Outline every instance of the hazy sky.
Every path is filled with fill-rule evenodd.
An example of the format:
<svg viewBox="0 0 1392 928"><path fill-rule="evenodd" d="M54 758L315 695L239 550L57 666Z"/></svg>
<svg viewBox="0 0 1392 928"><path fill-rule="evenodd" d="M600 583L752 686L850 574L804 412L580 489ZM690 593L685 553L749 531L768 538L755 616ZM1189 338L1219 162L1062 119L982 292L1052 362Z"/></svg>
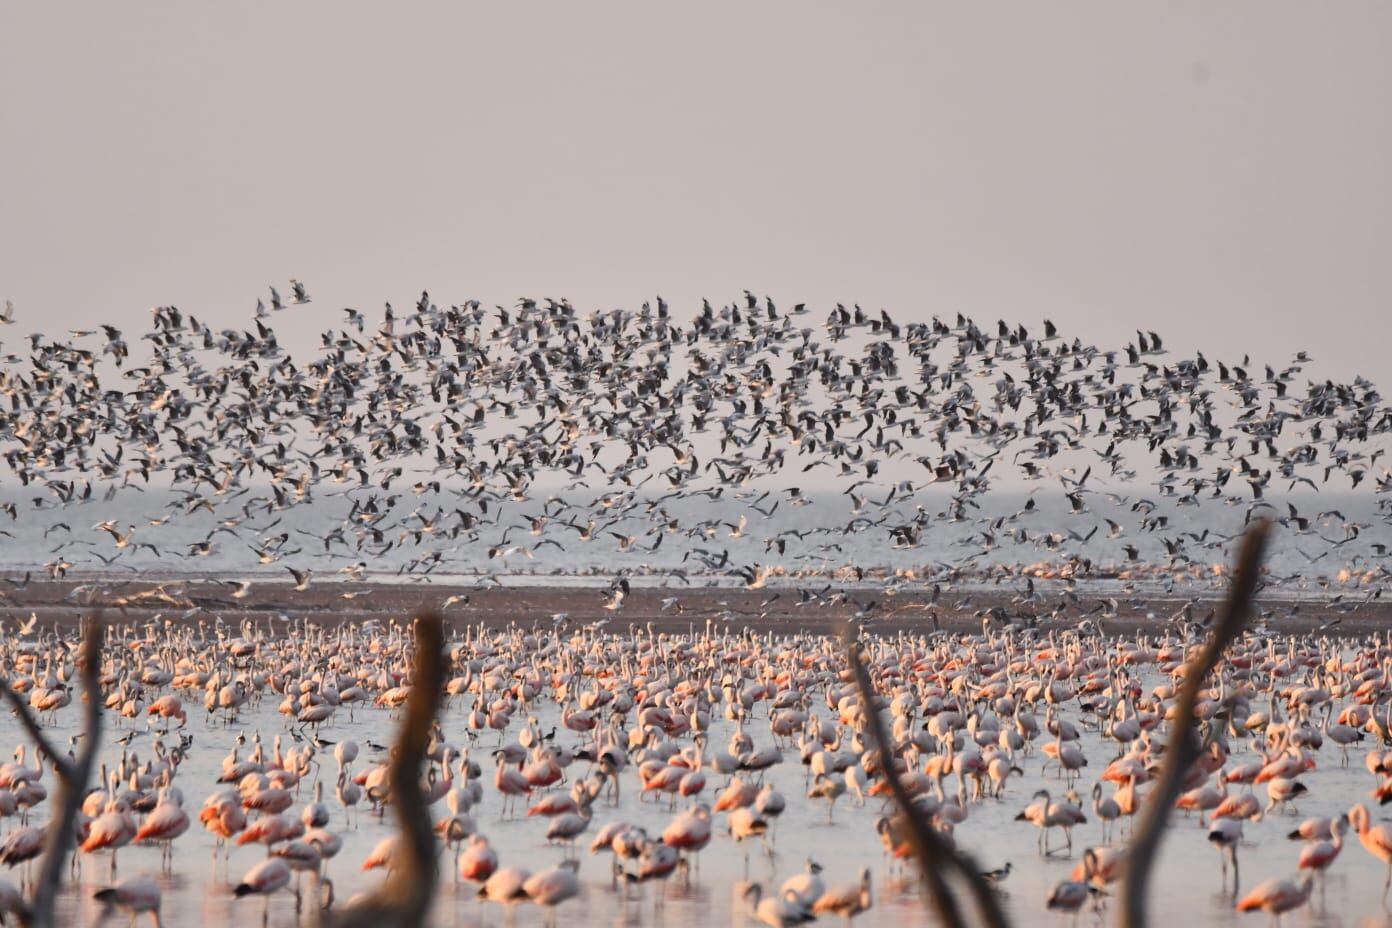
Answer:
<svg viewBox="0 0 1392 928"><path fill-rule="evenodd" d="M18 323L1 337L109 322L142 331L151 305L173 303L218 326L247 325L256 297L294 276L308 283L315 304L300 308L305 332L339 324L341 306L407 305L426 287L438 302L566 295L583 308L633 306L659 292L684 316L702 295L727 300L748 286L783 303L854 301L910 319L957 312L1036 323L1041 317L1115 343L1139 327L1160 329L1174 347L1282 360L1304 348L1323 361L1319 374L1381 378L1392 334L1392 4L1378 2L900 4L720 3L360 4L336 3L7 3L0 7L0 295L16 302Z"/></svg>

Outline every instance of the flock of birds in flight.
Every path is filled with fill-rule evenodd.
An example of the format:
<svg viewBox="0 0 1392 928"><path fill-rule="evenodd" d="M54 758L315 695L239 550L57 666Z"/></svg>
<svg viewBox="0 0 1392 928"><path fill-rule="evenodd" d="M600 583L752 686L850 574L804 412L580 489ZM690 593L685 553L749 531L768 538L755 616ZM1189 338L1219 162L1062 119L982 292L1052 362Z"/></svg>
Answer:
<svg viewBox="0 0 1392 928"><path fill-rule="evenodd" d="M1233 529L1256 514L1277 518L1312 565L1336 554L1328 574L1372 586L1388 577L1386 543L1359 536L1392 520L1392 472L1382 461L1392 412L1369 381L1304 380L1305 352L1281 367L1171 356L1159 334L1145 331L1116 351L1066 339L1046 320L1039 331L966 319L909 322L839 304L817 325L801 303L787 312L752 294L679 325L662 299L631 311L581 313L565 301L530 301L486 311L477 301L441 308L424 293L408 314L388 307L376 324L349 308L310 358L298 361L278 341L272 324L279 315L311 312L305 285L292 280L289 296L258 300L252 328L219 330L171 305L154 308L151 329L132 341L110 324L55 339L32 333L22 355L0 341L0 445L23 496L3 503L12 523L49 509L47 571L56 580L75 568L119 570L136 551L155 554L165 569L212 569L224 546L250 547L264 572L284 568L302 592L318 576L362 577L389 554L401 556L400 571L423 582L461 555L485 551L496 570L549 554L564 565L584 546L610 546L628 576L671 535L682 562L660 571L668 583L710 573L756 589L781 578L873 579L892 596L902 581L1007 573L1072 581L1105 574L1133 580L1151 571L1170 589L1177 578L1205 576L1233 536L1189 526L1182 507L1234 506ZM944 524L971 527L959 557L914 570L881 571L847 551L851 539L868 539L870 550L913 550ZM175 498L141 522L60 520L70 508L152 488L171 487ZM1348 517L1338 506L1304 512L1281 496L1328 491L1369 494L1376 503ZM1018 512L985 516L987 493L996 479L1032 491ZM346 510L328 531L308 531L296 511L328 495ZM1059 524L1041 524L1036 499L1054 492L1068 507ZM778 511L815 505L826 511L807 528L780 523ZM740 563L730 540L763 544L756 563ZM1152 492L1119 494L1098 487L1149 483ZM235 599L247 596L252 580L228 580ZM1307 570L1269 579L1305 584Z"/></svg>

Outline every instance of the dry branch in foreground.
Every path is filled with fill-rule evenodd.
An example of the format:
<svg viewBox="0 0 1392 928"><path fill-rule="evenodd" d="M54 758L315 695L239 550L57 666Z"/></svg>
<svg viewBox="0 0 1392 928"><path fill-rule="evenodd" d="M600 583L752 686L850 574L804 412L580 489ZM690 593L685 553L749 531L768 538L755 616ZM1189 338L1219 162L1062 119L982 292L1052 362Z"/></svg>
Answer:
<svg viewBox="0 0 1392 928"><path fill-rule="evenodd" d="M1196 736L1193 710L1204 682L1247 622L1258 583L1259 570L1271 526L1267 520L1253 522L1244 536L1228 598L1204 648L1190 664L1178 699L1162 771L1145 804L1143 816L1127 852L1128 866L1122 883L1122 924L1128 928L1146 928L1145 904L1151 870L1168 814L1180 792L1184 776L1203 751ZM846 634L849 665L854 675L884 771L903 820L929 896L943 924L949 928L962 928L967 924L944 876L954 876L968 887L982 922L992 928L1005 928L1009 925L992 891L969 856L948 845L918 812L896 771L888 733L875 707L875 689L853 633Z"/></svg>
<svg viewBox="0 0 1392 928"><path fill-rule="evenodd" d="M914 805L895 768L890 737L875 705L875 690L860 651L860 644L848 629L846 636L849 666L853 671L863 705L862 709L877 745L881 767L891 788L929 896L943 924L949 928L964 928L966 923L944 876L954 876L968 887L982 921L991 928L1007 928L1008 923L989 884L982 878L975 862L966 854L956 850L939 836Z"/></svg>
<svg viewBox="0 0 1392 928"><path fill-rule="evenodd" d="M39 872L26 908L18 914L22 924L34 928L48 928L55 924L55 905L69 856L73 852L77 815L92 773L100 740L103 702L100 687L100 673L104 630L99 617L89 616L83 619L77 666L83 688L85 717L80 754L75 758L57 752L27 705L4 680L0 680L0 693L8 702L38 749L53 764L58 782L53 814L47 828Z"/></svg>
<svg viewBox="0 0 1392 928"><path fill-rule="evenodd" d="M426 757L432 729L441 705L446 673L442 626L439 616L425 615L415 621L414 674L406 713L392 756L390 771L391 801L401 828L400 861L391 879L369 897L324 920L336 928L412 928L425 924L434 895L437 878L434 838L426 800L421 784L421 766Z"/></svg>
<svg viewBox="0 0 1392 928"><path fill-rule="evenodd" d="M1229 595L1202 651L1188 666L1176 704L1176 711L1167 742L1165 761L1155 786L1146 798L1141 819L1130 845L1122 886L1121 924L1127 928L1145 928L1149 879L1168 816L1181 791L1184 777L1201 752L1193 711L1206 680L1226 650L1243 630L1250 615L1262 558L1271 527L1268 520L1259 520L1252 523L1244 535Z"/></svg>

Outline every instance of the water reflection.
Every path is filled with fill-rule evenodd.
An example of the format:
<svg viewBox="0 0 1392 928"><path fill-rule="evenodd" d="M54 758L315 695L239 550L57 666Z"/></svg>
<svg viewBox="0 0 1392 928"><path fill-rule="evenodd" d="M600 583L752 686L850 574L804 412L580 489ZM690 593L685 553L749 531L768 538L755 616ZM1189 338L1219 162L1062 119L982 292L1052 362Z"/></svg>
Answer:
<svg viewBox="0 0 1392 928"><path fill-rule="evenodd" d="M863 866L872 869L875 903L864 925L922 925L929 917L913 872L889 867L873 824L886 806L873 798L862 807L846 796L837 805L835 825L827 825L824 803L804 799L809 779L794 750L784 750L784 760L765 776L790 802L778 821L771 855L753 847L750 878L772 888L802 869L809 855L825 866L828 885L853 881ZM622 895L613 888L609 858L580 853L584 895L560 908L561 923L680 926L749 923L740 900L743 853L725 833L724 815L714 817L714 838L689 880L627 887ZM1041 858L1035 851L1036 829L1014 819L1036 789L1062 790L1057 776L1040 776L1043 757L1037 751L1018 760L1026 775L1010 780L1004 799L969 804L969 818L955 829L956 841L986 869L1013 863L1012 874L999 886L1006 910L1016 925L1067 924L1072 918L1045 912L1044 901L1054 883L1069 876L1084 848L1102 841L1103 824L1094 816L1076 830L1074 856ZM159 849L128 846L120 854L120 874L154 874L165 893L163 916L167 924L230 928L260 921L261 899L234 899L229 888L266 854L261 845L233 848L229 867L213 863L214 838L195 824L175 845L174 874L159 876ZM1170 823L1155 876L1152 909L1156 925L1260 925L1266 916L1239 916L1233 909L1233 894L1222 891L1220 861L1198 817L1177 813ZM1304 816L1340 814L1356 801L1367 801L1374 782L1359 760L1344 768L1328 742L1319 755L1321 766L1301 778L1311 789L1289 812L1246 823L1239 851L1243 892L1270 876L1292 876L1302 845L1285 837ZM1350 837L1308 908L1288 915L1284 923L1326 926L1380 926L1392 923L1381 899L1386 870ZM489 733L470 752L485 765L485 799L472 815L497 850L501 863L540 870L561 860L566 852L544 840L545 820L522 817L499 821L500 803L487 769L496 736ZM267 740L286 729L269 697L229 729L190 722L194 744L176 779L192 811L215 789L215 779L239 732L259 730ZM377 842L392 831L392 821L355 813L350 826L330 794L331 828L344 838L344 848L327 868L340 901L375 885L383 877L357 869ZM607 822L622 819L657 835L673 816L666 801L642 801L629 771L617 806L602 796L580 848ZM444 872L436 914L437 925L490 926L504 924L504 913ZM91 893L107 884L108 858L85 856L77 882L65 890L58 912L66 923L94 924L101 912ZM394 724L384 710L359 710L351 721L341 712L323 732L328 740L390 741ZM1084 773L1095 778L1117 752L1098 732L1084 731L1080 742L1089 761ZM269 902L270 925L297 925L292 895L281 892ZM445 716L444 733L456 745L467 746L463 706L457 703ZM114 763L123 747L114 740L132 731L108 718L104 759ZM0 740L17 745L23 738L14 718L0 715ZM1116 899L1106 899L1099 914L1083 912L1081 924L1114 920ZM541 925L544 913L524 904L514 914L517 925ZM734 723L712 718L711 742L722 745L734 730ZM59 713L56 738L66 739L78 717L71 707ZM557 706L534 705L543 731L559 723ZM746 726L759 746L773 742L762 716ZM152 737L141 727L127 750L149 757ZM333 760L325 751L315 777L333 777ZM294 813L313 797L312 779L301 787ZM711 774L706 798L718 791L722 778ZM1252 757L1235 744L1232 765ZM1160 681L1154 674L1141 678L1147 688ZM1078 788L1085 796L1093 781L1085 777ZM588 765L578 761L569 775L582 773ZM569 743L576 737L563 729L557 737ZM373 757L365 748L357 768Z"/></svg>

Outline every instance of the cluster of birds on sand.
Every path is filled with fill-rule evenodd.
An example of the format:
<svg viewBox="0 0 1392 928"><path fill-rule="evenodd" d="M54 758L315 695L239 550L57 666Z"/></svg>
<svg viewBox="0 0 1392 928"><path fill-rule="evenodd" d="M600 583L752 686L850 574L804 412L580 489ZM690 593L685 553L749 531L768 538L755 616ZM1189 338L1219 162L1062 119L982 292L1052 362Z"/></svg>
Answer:
<svg viewBox="0 0 1392 928"><path fill-rule="evenodd" d="M908 322L839 303L818 321L803 303L786 310L751 294L680 324L662 299L633 310L581 312L564 300L530 300L488 310L476 301L441 307L425 292L407 313L388 305L379 320L346 308L315 351L298 359L278 341L273 323L318 311L303 284L258 300L250 328L220 328L170 305L153 309L150 329L132 340L110 324L53 338L38 333L0 353L0 447L26 497L3 504L12 521L48 516L46 570L55 579L88 567L119 572L137 552L202 569L231 547L304 590L316 577L361 576L390 553L402 572L419 581L483 550L493 574L541 558L565 566L586 546L608 546L636 574L670 534L682 548L680 565L661 569L668 580L713 573L755 589L782 577L875 576L879 565L851 556L851 541L865 537L871 551L913 551L945 523L968 528L958 558L878 574L891 594L905 580L1005 572L1072 581L1096 576L1205 578L1231 538L1172 514L1205 503L1278 518L1312 568L1278 578L1302 584L1314 570L1367 587L1386 582L1388 547L1365 530L1391 518L1392 472L1382 459L1392 415L1373 383L1308 379L1304 352L1282 366L1171 355L1155 331L1112 349L1065 338L1046 320L1037 329L965 318ZM70 510L156 487L175 493L139 520L65 518ZM1375 498L1365 514L1303 509L1278 497L1332 490ZM1034 491L1019 511L989 516L983 499L995 480ZM326 531L308 530L295 511L328 496L343 505L342 518ZM780 523L776 513L816 504L825 511L811 526ZM1041 525L1038 499L1067 505L1061 524ZM1151 489L1122 495L1103 488L1122 484ZM1352 611L1366 599L1351 593L1341 607ZM228 583L242 597L249 583Z"/></svg>
<svg viewBox="0 0 1392 928"><path fill-rule="evenodd" d="M421 786L434 811L439 868L453 872L456 895L554 911L584 892L611 891L627 905L646 883L657 908L673 885L701 879L700 855L712 846L745 856L737 903L748 918L776 927L858 915L874 906L871 869L824 875L816 861L779 884L749 883L751 849L773 862L779 821L827 819L820 855L834 867L840 829L874 829L891 868L911 855L906 822L893 804L869 710L885 718L893 763L918 815L948 841L970 849L973 821L1004 805L1038 831L1040 856L1072 855L1075 831L1086 826L1102 839L1081 851L1076 869L1038 905L1067 913L1102 904L1127 860L1126 831L1165 752L1165 723L1196 645L1172 633L1123 639L1071 630L866 635L862 650L878 697L870 708L849 676L846 651L835 637L701 631L686 633L471 626L448 639L447 707L431 736ZM102 774L80 805L75 869L102 854L112 883L95 894L104 905L160 919L161 883L145 875L121 877L131 858L174 871L201 827L212 837L213 872L254 864L226 882L236 897L261 897L266 918L274 895L294 896L297 913L333 905L332 877L346 835L375 826L394 801L384 745L344 737L356 714L385 718L410 698L413 638L408 626L298 624L284 633L247 622L240 627L217 624L110 625L100 668L102 699L116 727L101 756ZM1222 882L1240 909L1280 914L1307 903L1352 836L1392 874L1392 826L1374 821L1364 803L1331 817L1296 820L1296 803L1320 796L1322 768L1343 769L1359 751L1376 803L1392 801L1392 646L1385 641L1248 633L1223 658L1194 709L1204 734L1202 757L1188 772L1175 814L1203 816L1207 830L1175 826L1171 842L1197 847L1204 833L1224 860ZM34 640L0 639L9 685L50 730L72 707L70 634L57 627ZM0 826L18 818L0 841L0 862L23 881L43 846L46 766L21 744L0 771ZM1241 844L1287 835L1304 843L1289 854L1292 872L1239 893ZM400 835L390 834L352 867L391 872L400 865ZM532 836L511 859L486 834L504 828ZM558 863L536 870L542 838L560 846ZM598 882L581 882L582 860L605 854ZM1018 784L1054 777L1059 785L1028 800ZM21 887L0 881L0 907L17 906ZM1078 779L1096 773L1090 804L1079 798ZM775 767L799 763L806 772L774 781ZM999 887L1015 868L1010 864L982 875Z"/></svg>

